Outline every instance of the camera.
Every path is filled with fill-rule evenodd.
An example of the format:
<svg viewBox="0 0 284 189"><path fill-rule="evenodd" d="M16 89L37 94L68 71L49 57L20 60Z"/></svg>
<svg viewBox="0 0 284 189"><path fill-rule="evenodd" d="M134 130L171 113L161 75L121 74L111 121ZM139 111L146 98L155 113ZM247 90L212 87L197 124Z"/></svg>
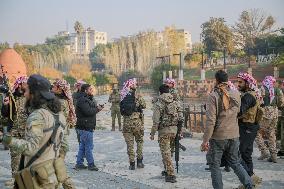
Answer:
<svg viewBox="0 0 284 189"><path fill-rule="evenodd" d="M5 84L0 84L0 93L7 94L9 91L9 87Z"/></svg>

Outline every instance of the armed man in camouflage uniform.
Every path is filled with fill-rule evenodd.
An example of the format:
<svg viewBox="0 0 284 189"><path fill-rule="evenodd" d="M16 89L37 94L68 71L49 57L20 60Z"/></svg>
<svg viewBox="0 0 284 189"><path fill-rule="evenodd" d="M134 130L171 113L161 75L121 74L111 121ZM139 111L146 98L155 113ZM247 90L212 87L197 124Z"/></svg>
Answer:
<svg viewBox="0 0 284 189"><path fill-rule="evenodd" d="M283 107L284 103L283 100L283 95L282 91L274 86L276 82L275 78L271 76L266 76L262 83L262 85L263 85L261 89L263 98L264 113L263 118L260 123L260 129L258 133L256 138L256 142L261 153L261 156L257 159L262 160L266 158L269 158L268 161L276 163L277 161L276 137L276 130L278 118L278 107ZM265 145L264 140L262 134L266 134L268 139L268 147ZM269 148L269 153L268 151ZM270 151L270 156L269 154Z"/></svg>
<svg viewBox="0 0 284 189"><path fill-rule="evenodd" d="M74 108L72 96L69 83L67 83L67 81L63 79L56 79L52 86L52 91L59 100L61 104L61 109L65 117L67 122L67 126L65 134L69 135L70 133L70 128L74 128L74 127L76 123L76 119L75 108ZM69 146L67 142L68 141L63 141L59 152L60 158L66 159L65 158L66 154L69 150ZM75 188L75 187L70 177L67 177L62 183L63 188L66 189L71 189Z"/></svg>
<svg viewBox="0 0 284 189"><path fill-rule="evenodd" d="M46 188L53 189L57 187L58 183L66 178L66 168L63 161L58 158L59 154L59 149L64 136L63 132L66 125L66 121L64 116L61 112L60 102L50 90L51 85L47 79L39 75L34 74L30 76L27 82L27 87L25 88L26 106L31 112L26 121L25 136L21 139L15 138L8 134L3 136L3 143L7 145L18 154L22 154L19 170L15 173L15 177L18 187L27 189L30 188Z"/></svg>
<svg viewBox="0 0 284 189"><path fill-rule="evenodd" d="M178 93L178 90L175 88L176 84L175 80L173 79L168 78L164 81L164 85L165 83L169 88L170 92L172 95L175 101L178 101L180 104L180 97Z"/></svg>
<svg viewBox="0 0 284 189"><path fill-rule="evenodd" d="M174 144L175 139L177 132L177 127L178 121L183 121L183 117L182 110L179 103L175 101L173 97L170 93L169 87L164 84L159 88L160 94L158 101L154 104L153 115L153 126L151 130L151 135L150 139L154 141L154 136L157 130L158 132L158 140L165 170L162 173L162 175L165 175L165 181L173 183L177 182L174 172L174 168L173 163L171 157L171 144Z"/></svg>
<svg viewBox="0 0 284 189"><path fill-rule="evenodd" d="M117 116L118 119L119 131L121 131L121 116L119 104L120 104L120 97L119 90L116 88L114 88L113 91L109 97L108 103L109 102L113 103L112 104L111 109L112 125L112 131L115 131L115 120Z"/></svg>
<svg viewBox="0 0 284 189"><path fill-rule="evenodd" d="M25 108L25 103L24 90L27 84L27 76L18 77L11 91L12 95L12 99L8 96L3 99L3 105L1 109L1 114L8 124L8 132L14 137L18 139L23 139L26 125L26 121L28 116L27 112ZM21 154L18 154L15 150L11 149L10 150L11 162L12 180L7 182L6 185L12 185L14 184L14 180L15 173L18 169L20 161Z"/></svg>
<svg viewBox="0 0 284 189"><path fill-rule="evenodd" d="M124 86L121 92L121 103L120 105L121 113L124 117L123 122L123 135L125 139L125 141L127 145L127 151L129 158L130 165L129 168L131 170L135 170L135 161L134 144L134 140L136 141L137 145L137 168L144 168L144 165L142 161L143 159L143 142L144 130L142 110L146 108L146 104L144 99L140 96L136 94L137 83L135 78L127 80L124 84ZM130 115L124 115L122 109L122 104L126 99L130 99L132 104L127 104L134 108Z"/></svg>
<svg viewBox="0 0 284 189"><path fill-rule="evenodd" d="M280 108L281 114L281 115L279 119L281 120L279 120L280 124L279 131L278 131L280 138L281 142L280 145L280 149L277 154L277 156L284 156L284 107L282 107ZM280 87L282 91L283 94L284 92L284 81L280 81L282 82L279 82Z"/></svg>

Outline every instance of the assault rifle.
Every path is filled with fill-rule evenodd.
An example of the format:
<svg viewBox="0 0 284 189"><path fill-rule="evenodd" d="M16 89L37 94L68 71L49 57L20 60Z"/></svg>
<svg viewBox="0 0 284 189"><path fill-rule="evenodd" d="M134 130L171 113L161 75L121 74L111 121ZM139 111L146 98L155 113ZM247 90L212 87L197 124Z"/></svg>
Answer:
<svg viewBox="0 0 284 189"><path fill-rule="evenodd" d="M183 123L182 121L179 121L177 125L177 133L175 139L175 159L177 172L178 174L178 169L179 163L178 165L179 159L179 149L181 146L181 144L179 143L181 131Z"/></svg>

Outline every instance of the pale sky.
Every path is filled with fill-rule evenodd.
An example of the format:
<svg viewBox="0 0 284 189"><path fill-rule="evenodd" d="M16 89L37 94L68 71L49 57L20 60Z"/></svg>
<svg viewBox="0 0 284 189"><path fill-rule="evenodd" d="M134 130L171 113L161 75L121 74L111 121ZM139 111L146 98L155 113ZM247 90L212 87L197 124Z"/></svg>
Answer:
<svg viewBox="0 0 284 189"><path fill-rule="evenodd" d="M184 0L0 0L0 42L7 42L11 45L16 42L27 44L32 44L43 43L46 37L54 36L59 31L66 30L68 24L69 32L74 32L73 26L76 20L80 21L85 28L91 27L99 31L105 31L108 35L108 39L130 35L150 29L157 31L163 30L165 26L175 25L178 28L182 28L189 31L192 35L193 42L199 41L201 29L201 24L209 20L210 17L224 17L228 24L233 25L237 20L242 11L255 8L259 8L275 17L277 23L277 27L284 27L284 0Z"/></svg>

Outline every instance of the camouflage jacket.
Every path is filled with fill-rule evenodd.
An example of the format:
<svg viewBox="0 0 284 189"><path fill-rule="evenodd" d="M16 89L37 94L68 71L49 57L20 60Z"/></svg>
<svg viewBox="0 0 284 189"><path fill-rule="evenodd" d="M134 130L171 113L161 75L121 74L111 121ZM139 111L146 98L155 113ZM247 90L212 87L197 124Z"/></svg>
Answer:
<svg viewBox="0 0 284 189"><path fill-rule="evenodd" d="M26 125L26 121L28 117L28 114L25 108L25 97L23 96L21 97L14 97L15 99L15 103L16 111L12 111L14 112L12 117L13 119L14 120L10 120L9 115L10 110L9 105L3 106L2 109L2 113L6 119L12 123L12 127L11 132L12 136L17 137L23 138L24 136L25 129Z"/></svg>
<svg viewBox="0 0 284 189"><path fill-rule="evenodd" d="M9 147L14 150L18 154L23 154L25 157L25 165L38 151L49 139L53 131L54 121L55 123L54 115L56 114L51 113L48 109L44 108L40 108L33 111L29 116L27 120L27 124L25 132L25 136L24 139L18 139L13 137ZM55 150L53 144L48 147L44 152L32 165L38 164L42 162L56 158L59 154L59 148ZM59 147L62 142L65 135L63 133L65 129L62 127L66 127L66 121L63 113L59 113L59 120L62 126L58 129L56 137L56 143Z"/></svg>
<svg viewBox="0 0 284 189"><path fill-rule="evenodd" d="M153 110L153 118L152 116L153 121L153 125L151 131L151 135L155 135L156 131L158 130L159 137L161 135L168 134L172 134L170 133L176 134L177 130L177 126L176 128L177 123L175 120L172 125L169 123L168 124L172 126L164 126L166 127L161 126L162 123L164 119L162 118L167 117L166 113L167 104L172 103L176 105L174 106L170 106L176 109L175 110L172 110L177 113L176 117L178 122L183 120L183 114L182 109L180 105L174 98L171 93L164 93L158 97L158 99L154 105ZM170 111L172 111L171 110L167 110ZM168 121L170 122L171 120Z"/></svg>
<svg viewBox="0 0 284 189"><path fill-rule="evenodd" d="M132 115L128 116L123 116L124 118L124 124L125 122L124 126L131 125L136 125L134 124L127 124L130 123L134 123L136 122L141 125L142 123L143 125L143 114L140 112L133 112ZM146 107L146 103L144 99L140 96L136 97L135 98L136 107L139 107L139 109L145 109Z"/></svg>
<svg viewBox="0 0 284 189"><path fill-rule="evenodd" d="M174 100L176 101L180 101L180 97L178 93L178 90L175 88L170 88L170 92L172 95Z"/></svg>
<svg viewBox="0 0 284 189"><path fill-rule="evenodd" d="M113 103L112 104L112 107L119 107L120 101L120 94L118 93L111 93L109 97L108 103L109 102Z"/></svg>

